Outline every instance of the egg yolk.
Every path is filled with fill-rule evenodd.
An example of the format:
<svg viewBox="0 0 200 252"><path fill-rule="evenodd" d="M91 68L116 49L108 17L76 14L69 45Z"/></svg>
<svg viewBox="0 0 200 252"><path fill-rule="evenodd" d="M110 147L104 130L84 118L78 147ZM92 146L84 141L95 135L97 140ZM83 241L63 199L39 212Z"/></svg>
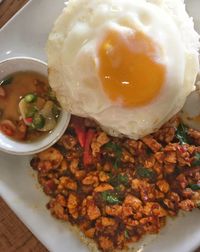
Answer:
<svg viewBox="0 0 200 252"><path fill-rule="evenodd" d="M126 37L116 32L113 31L108 33L100 45L98 53L99 61L99 76L105 92L112 101L116 102L120 101L123 106L128 107L140 106L148 103L158 95L164 83L165 79L166 70L164 65L155 61L161 53L161 49L151 39L141 32L137 32Z"/></svg>

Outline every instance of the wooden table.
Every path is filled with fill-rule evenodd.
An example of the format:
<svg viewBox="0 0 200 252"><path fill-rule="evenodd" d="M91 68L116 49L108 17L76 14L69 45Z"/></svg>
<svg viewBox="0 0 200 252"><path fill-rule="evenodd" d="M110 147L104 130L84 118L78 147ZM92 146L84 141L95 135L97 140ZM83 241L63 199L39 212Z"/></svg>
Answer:
<svg viewBox="0 0 200 252"><path fill-rule="evenodd" d="M0 197L0 251L3 252L46 252L48 251L33 235L9 208L4 201ZM2 0L0 4L0 28L28 1L29 0Z"/></svg>
<svg viewBox="0 0 200 252"><path fill-rule="evenodd" d="M4 201L0 197L0 251L3 252L46 252L48 251L33 235L9 208ZM28 0L3 0L0 4L0 28L21 8ZM200 252L200 249L196 251L196 252Z"/></svg>

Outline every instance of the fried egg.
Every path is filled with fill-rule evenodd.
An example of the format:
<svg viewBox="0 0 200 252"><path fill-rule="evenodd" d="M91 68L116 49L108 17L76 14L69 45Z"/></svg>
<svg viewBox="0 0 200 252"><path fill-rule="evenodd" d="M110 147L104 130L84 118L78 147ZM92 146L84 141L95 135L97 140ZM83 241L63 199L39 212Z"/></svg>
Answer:
<svg viewBox="0 0 200 252"><path fill-rule="evenodd" d="M182 108L187 96L195 89L194 85L199 67L198 55L199 37L194 29L192 20L186 12L184 2L179 0L70 0L55 24L53 29L49 36L47 47L50 86L56 91L57 97L63 108L75 115L92 118L98 122L102 128L112 135L117 136L124 135L134 139L140 138L155 131Z"/></svg>

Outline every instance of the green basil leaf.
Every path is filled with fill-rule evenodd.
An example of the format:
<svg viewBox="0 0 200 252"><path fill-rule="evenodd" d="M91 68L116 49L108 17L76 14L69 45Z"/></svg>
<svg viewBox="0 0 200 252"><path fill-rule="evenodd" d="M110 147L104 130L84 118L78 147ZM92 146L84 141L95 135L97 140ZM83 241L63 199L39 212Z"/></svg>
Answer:
<svg viewBox="0 0 200 252"><path fill-rule="evenodd" d="M146 167L138 167L136 170L136 175L141 178L147 178L152 180L155 179L156 175L156 174L153 170L145 168Z"/></svg>
<svg viewBox="0 0 200 252"><path fill-rule="evenodd" d="M122 150L120 146L112 142L108 142L110 143L105 144L105 148L110 149L114 152L116 156L117 156L122 154Z"/></svg>
<svg viewBox="0 0 200 252"><path fill-rule="evenodd" d="M8 77L0 81L0 86L5 86L11 84L13 80L13 77L11 76L9 77Z"/></svg>
<svg viewBox="0 0 200 252"><path fill-rule="evenodd" d="M190 184L189 187L190 188L194 191L196 191L200 190L200 184Z"/></svg>
<svg viewBox="0 0 200 252"><path fill-rule="evenodd" d="M129 184L128 176L126 175L119 174L116 176L114 176L110 178L109 182L112 186L116 187L122 184L122 185L126 186L130 185Z"/></svg>
<svg viewBox="0 0 200 252"><path fill-rule="evenodd" d="M188 143L188 134L187 136L188 129L185 125L181 123L178 127L176 131L176 137L179 141L181 145Z"/></svg>
<svg viewBox="0 0 200 252"><path fill-rule="evenodd" d="M120 165L122 153L122 148L118 145L114 143L110 142L106 144L105 143L105 148L108 149L112 150L113 151L115 155L115 159L112 163L115 169L119 169L118 168Z"/></svg>
<svg viewBox="0 0 200 252"><path fill-rule="evenodd" d="M127 229L126 231L125 229L124 234L124 235L126 239L130 239L130 236Z"/></svg>
<svg viewBox="0 0 200 252"><path fill-rule="evenodd" d="M194 157L194 161L192 162L192 166L200 166L200 153L196 153Z"/></svg>
<svg viewBox="0 0 200 252"><path fill-rule="evenodd" d="M113 160L112 164L113 164L114 169L118 169L120 165L121 161L119 158L115 158L117 159Z"/></svg>
<svg viewBox="0 0 200 252"><path fill-rule="evenodd" d="M102 197L103 201L104 201L109 204L113 205L122 203L122 202L119 195L117 195L119 194L115 192L105 191L106 192L102 192Z"/></svg>

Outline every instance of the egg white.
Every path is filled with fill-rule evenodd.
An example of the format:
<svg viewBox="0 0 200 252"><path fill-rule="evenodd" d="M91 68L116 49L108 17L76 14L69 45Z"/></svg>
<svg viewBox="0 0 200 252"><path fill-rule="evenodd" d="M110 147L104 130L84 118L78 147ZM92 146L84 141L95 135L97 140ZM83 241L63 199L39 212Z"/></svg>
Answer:
<svg viewBox="0 0 200 252"><path fill-rule="evenodd" d="M193 22L189 17L185 10L185 6L182 0L85 0L70 0L67 6L56 22L48 40L47 48L49 71L49 78L50 84L55 91L60 102L63 108L78 116L94 118L105 129L111 134L118 136L123 134L131 138L137 139L155 131L181 109L189 93L194 90L194 84L199 67L198 56L199 38L193 27ZM114 30L122 34L132 33L139 30L148 36L160 46L162 53L156 60L160 62L166 66L166 80L158 96L149 103L143 106L129 108L125 108L110 101L107 95L104 91L98 75L98 68L99 64L98 53L99 43L109 30Z"/></svg>

